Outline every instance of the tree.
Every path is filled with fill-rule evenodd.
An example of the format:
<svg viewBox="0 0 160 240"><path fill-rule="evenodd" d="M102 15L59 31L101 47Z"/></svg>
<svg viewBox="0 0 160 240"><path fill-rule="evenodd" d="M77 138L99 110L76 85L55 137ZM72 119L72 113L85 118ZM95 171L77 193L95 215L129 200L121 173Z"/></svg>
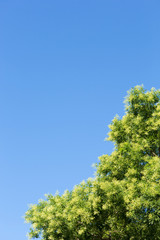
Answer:
<svg viewBox="0 0 160 240"><path fill-rule="evenodd" d="M103 240L146 240L151 239L156 240L160 239L160 91L153 88L149 91L145 91L144 86L136 86L129 91L125 101L125 114L123 118L115 117L111 123L108 140L113 141L115 145L114 150L111 155L102 155L98 164L96 164L96 175L94 179L90 179L76 186L71 192L67 191L61 196L57 194L55 196L47 195L47 200L41 200L38 204L32 205L26 213L25 218L27 222L31 223L32 227L29 234L30 238L36 238L40 237L44 240Z"/></svg>

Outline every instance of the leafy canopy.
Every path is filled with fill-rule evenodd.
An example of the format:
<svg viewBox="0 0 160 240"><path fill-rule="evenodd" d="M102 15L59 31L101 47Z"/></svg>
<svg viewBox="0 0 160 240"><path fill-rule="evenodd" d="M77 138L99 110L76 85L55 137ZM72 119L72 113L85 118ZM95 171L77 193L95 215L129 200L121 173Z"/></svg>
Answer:
<svg viewBox="0 0 160 240"><path fill-rule="evenodd" d="M121 120L117 115L111 122L109 136L107 140L113 141L115 145L114 150L111 155L104 155L100 157L100 161L96 166L96 177L83 182L76 186L71 192L67 191L61 196L57 194L55 196L47 195L47 200L42 200L37 204L31 205L25 216L26 221L32 224L29 235L30 238L40 238L44 240L118 240L146 240L151 239L155 240L160 239L160 91L153 89L146 92L143 86L136 86L129 91L125 101L125 114Z"/></svg>

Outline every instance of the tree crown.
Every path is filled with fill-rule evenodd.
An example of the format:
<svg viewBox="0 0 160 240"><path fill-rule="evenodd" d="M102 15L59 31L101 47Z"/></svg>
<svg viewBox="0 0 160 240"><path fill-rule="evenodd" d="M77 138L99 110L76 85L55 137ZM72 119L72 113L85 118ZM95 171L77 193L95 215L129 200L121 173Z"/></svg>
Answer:
<svg viewBox="0 0 160 240"><path fill-rule="evenodd" d="M48 195L46 200L41 201L37 204L31 206L27 212L25 217L32 225L29 235L31 239L40 237L44 240L52 240L57 239L66 240L70 239L81 240L120 240L135 240L160 239L160 157L160 91L153 88L149 91L145 91L144 86L136 86L129 91L125 101L125 115L120 119L117 115L113 120L109 126L110 130L109 135L107 140L114 141L115 148L111 155L102 155L97 166L96 177L80 184L75 187L71 192L67 191L61 196L57 194L56 196Z"/></svg>

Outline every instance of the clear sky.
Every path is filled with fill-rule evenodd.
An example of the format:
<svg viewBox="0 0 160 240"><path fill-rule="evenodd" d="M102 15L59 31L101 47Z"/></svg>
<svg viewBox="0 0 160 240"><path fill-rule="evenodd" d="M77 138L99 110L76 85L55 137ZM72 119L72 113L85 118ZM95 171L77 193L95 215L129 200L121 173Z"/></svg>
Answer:
<svg viewBox="0 0 160 240"><path fill-rule="evenodd" d="M151 87L160 88L160 0L154 0L73 0L36 0L32 1L24 0L0 0L0 109L1 113L0 122L0 181L1 187L0 210L0 240L27 240L26 234L29 227L22 218L30 203L37 203L39 198L44 198L45 192L54 194L58 189L61 195L65 189L71 189L83 180L93 176L95 170L90 166L97 161L99 155L112 153L113 144L104 141L108 131L108 125L116 114L124 115L124 100L127 90L136 85L143 84L148 91Z"/></svg>

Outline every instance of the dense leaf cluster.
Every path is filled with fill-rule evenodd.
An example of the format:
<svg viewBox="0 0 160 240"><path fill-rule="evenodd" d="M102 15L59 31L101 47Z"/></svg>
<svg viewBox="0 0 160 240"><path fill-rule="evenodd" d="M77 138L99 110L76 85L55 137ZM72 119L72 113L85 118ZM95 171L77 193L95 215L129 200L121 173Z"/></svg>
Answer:
<svg viewBox="0 0 160 240"><path fill-rule="evenodd" d="M129 91L125 101L126 105L126 112L121 120L117 115L109 126L111 130L109 134L108 140L113 141L115 145L115 148L111 155L102 155L97 166L96 177L80 184L76 186L71 192L67 191L61 196L57 194L54 196L48 195L46 200L39 201L39 203L30 207L25 216L27 222L31 223L32 227L29 234L30 238L40 238L44 240L127 240L156 240L160 239L160 91L153 89L147 93L142 86L136 86Z"/></svg>

